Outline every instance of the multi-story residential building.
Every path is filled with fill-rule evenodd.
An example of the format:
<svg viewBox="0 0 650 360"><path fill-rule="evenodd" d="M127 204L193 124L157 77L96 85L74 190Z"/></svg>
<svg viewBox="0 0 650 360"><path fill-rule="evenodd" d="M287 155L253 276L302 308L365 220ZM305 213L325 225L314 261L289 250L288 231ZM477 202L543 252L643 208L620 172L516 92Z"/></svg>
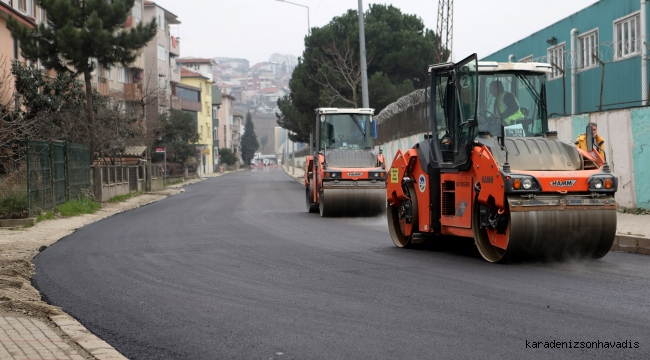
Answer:
<svg viewBox="0 0 650 360"><path fill-rule="evenodd" d="M146 102L143 81L145 65L145 50L141 49L135 61L127 66L121 64L117 64L110 68L101 67L99 64L95 63L96 67L92 74L91 84L98 93L105 96L109 96L116 102L121 105L121 109L136 111L144 113L145 109L143 107ZM126 31L131 28L136 26L143 21L144 8L144 4L142 0L135 0L133 8L124 25ZM142 124L146 127L146 122Z"/></svg>
<svg viewBox="0 0 650 360"><path fill-rule="evenodd" d="M218 111L219 125L218 138L219 148L230 148L234 152L236 148L233 149L232 133L233 121L234 110L233 109L233 104L236 99L232 96L226 93L222 92L221 101L222 99L221 105Z"/></svg>
<svg viewBox="0 0 650 360"><path fill-rule="evenodd" d="M216 85L212 85L212 132L213 130L212 138L213 142L212 146L213 152L213 156L214 172L219 163L219 136L220 128L219 109L222 103L222 97L220 89Z"/></svg>
<svg viewBox="0 0 650 360"><path fill-rule="evenodd" d="M176 85L176 92L182 95L182 100L186 95L181 93L187 92L189 86L193 91L191 94L191 99L197 99L200 107L197 112L189 109L183 108L183 110L192 115L196 122L199 135L199 140L197 144L197 148L201 153L201 159L199 167L199 175L214 171L213 139L212 138L213 131L212 100L212 81L207 77L181 67L181 86ZM197 93L198 88L198 97L195 97Z"/></svg>
<svg viewBox="0 0 650 360"><path fill-rule="evenodd" d="M231 128L232 136L231 134L232 140L232 147L233 152L237 155L237 157L241 159L241 138L243 134L244 120L244 115L238 112L234 111L233 114L233 122Z"/></svg>
<svg viewBox="0 0 650 360"><path fill-rule="evenodd" d="M213 68L217 65L215 61L211 59L203 58L178 58L176 60L177 64L181 67L200 74L207 78L213 83Z"/></svg>
<svg viewBox="0 0 650 360"><path fill-rule="evenodd" d="M181 74L175 60L180 54L180 39L171 35L170 25L180 25L179 17L152 1L145 1L143 21L148 22L156 18L158 26L158 32L152 41L148 43L144 51L145 57L145 66L143 78L143 86L150 100L147 105L146 124L147 142L151 141L159 125L159 115L173 109L181 110L181 101L174 91L175 85L181 83Z"/></svg>
<svg viewBox="0 0 650 360"><path fill-rule="evenodd" d="M12 36L10 31L6 28L6 21L9 16L14 17L19 23L30 28L34 28L39 23L45 19L45 14L36 4L34 0L0 0L0 104L6 104L12 106L14 88L11 73L11 64L13 60L24 61L21 55L18 43Z"/></svg>

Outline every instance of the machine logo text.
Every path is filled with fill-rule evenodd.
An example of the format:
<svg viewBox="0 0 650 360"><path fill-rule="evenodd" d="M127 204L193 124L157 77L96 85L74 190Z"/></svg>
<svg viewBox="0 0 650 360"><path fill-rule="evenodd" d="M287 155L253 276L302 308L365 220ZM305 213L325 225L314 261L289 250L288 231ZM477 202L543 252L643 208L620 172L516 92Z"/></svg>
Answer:
<svg viewBox="0 0 650 360"><path fill-rule="evenodd" d="M552 182L551 181L550 186L555 187L570 187L574 186L577 181L575 180L566 180L562 181L560 180L556 180Z"/></svg>
<svg viewBox="0 0 650 360"><path fill-rule="evenodd" d="M363 175L362 173L358 172L350 172L352 173L348 173L346 174L350 177L359 177Z"/></svg>

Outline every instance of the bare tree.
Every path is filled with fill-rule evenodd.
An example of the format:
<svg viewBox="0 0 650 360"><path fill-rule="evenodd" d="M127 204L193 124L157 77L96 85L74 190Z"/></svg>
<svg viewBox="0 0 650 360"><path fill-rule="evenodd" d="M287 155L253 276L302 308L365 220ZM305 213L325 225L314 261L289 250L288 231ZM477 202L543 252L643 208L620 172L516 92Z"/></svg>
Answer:
<svg viewBox="0 0 650 360"><path fill-rule="evenodd" d="M360 58L358 53L350 44L350 40L347 38L344 48L340 49L334 41L327 46L321 49L326 55L316 60L313 65L317 74L309 77L324 88L321 94L323 100L330 106L336 102L341 101L355 108L358 108L358 95L359 85L361 81ZM372 60L372 55L368 54L368 65Z"/></svg>

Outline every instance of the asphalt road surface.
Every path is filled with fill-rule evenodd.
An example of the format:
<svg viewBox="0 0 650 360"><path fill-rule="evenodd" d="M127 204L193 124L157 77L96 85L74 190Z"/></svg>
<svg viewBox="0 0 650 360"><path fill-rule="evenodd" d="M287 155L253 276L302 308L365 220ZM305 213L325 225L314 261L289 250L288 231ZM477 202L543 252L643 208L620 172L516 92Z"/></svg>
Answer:
<svg viewBox="0 0 650 360"><path fill-rule="evenodd" d="M130 359L432 359L436 358L511 359L650 359L650 257L612 252L600 261L577 261L555 264L494 265L481 260L471 242L443 240L417 249L398 249L392 244L384 218L325 218L305 212L304 187L279 170L237 172L186 187L185 193L88 225L50 247L36 258L35 284L48 301L62 308ZM613 345L627 348L604 348Z"/></svg>

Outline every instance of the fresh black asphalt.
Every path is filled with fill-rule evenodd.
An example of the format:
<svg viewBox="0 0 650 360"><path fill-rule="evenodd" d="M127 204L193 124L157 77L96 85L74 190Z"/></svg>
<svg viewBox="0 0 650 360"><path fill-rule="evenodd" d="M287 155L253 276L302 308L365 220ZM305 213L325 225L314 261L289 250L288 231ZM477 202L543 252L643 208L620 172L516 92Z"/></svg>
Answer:
<svg viewBox="0 0 650 360"><path fill-rule="evenodd" d="M185 192L86 226L42 252L36 259L35 284L49 303L59 306L130 359L594 359L650 359L650 257L612 252L600 261L574 261L557 264L494 265L482 261L470 241L448 239L416 249L398 249L392 244L384 218L325 218L305 212L304 187L279 170L237 172L188 186ZM634 348L606 349L605 342L618 342ZM566 349L543 349L560 341Z"/></svg>

